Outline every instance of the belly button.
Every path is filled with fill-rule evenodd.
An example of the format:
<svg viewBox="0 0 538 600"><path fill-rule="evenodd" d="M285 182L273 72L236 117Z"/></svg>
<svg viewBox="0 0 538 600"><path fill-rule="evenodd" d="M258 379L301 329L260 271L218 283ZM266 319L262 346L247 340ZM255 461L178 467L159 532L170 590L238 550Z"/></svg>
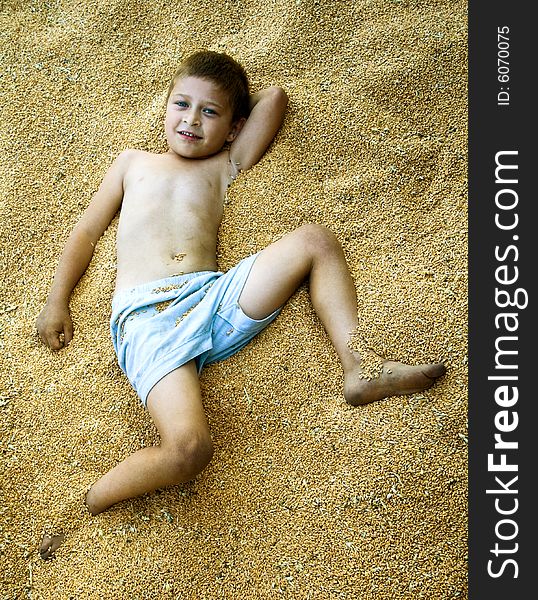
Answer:
<svg viewBox="0 0 538 600"><path fill-rule="evenodd" d="M177 262L181 262L186 255L186 253L178 253L173 255L173 260Z"/></svg>

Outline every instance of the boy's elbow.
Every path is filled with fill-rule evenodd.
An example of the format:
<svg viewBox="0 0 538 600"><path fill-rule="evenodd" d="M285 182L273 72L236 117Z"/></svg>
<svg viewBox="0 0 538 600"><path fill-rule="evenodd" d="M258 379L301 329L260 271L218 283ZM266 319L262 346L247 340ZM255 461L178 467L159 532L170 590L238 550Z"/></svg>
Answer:
<svg viewBox="0 0 538 600"><path fill-rule="evenodd" d="M272 109L275 115L279 115L279 125L281 125L284 118L288 103L288 95L282 87L277 86L273 86L268 89L268 96L269 96Z"/></svg>
<svg viewBox="0 0 538 600"><path fill-rule="evenodd" d="M288 96L286 92L282 87L278 86L272 86L270 89L273 101L284 109L285 109L288 103Z"/></svg>

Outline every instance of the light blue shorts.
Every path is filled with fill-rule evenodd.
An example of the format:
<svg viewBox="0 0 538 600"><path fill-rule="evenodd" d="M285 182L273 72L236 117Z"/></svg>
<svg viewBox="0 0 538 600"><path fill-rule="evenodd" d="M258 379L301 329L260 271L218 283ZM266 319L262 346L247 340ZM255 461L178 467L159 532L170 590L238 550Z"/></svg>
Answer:
<svg viewBox="0 0 538 600"><path fill-rule="evenodd" d="M220 361L239 351L281 313L279 309L262 320L253 320L245 314L239 305L238 300L258 253L243 260L226 273L211 271L195 272L163 279L120 291L115 294L112 301L111 334L119 364L145 406L149 392L158 381L173 370L195 358L199 374L204 365Z"/></svg>

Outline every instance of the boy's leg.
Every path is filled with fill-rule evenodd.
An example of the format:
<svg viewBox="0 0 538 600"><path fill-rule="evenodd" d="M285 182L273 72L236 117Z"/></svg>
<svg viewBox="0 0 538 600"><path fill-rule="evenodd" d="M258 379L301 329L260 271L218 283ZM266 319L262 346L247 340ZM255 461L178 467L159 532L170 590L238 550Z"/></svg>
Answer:
<svg viewBox="0 0 538 600"><path fill-rule="evenodd" d="M356 291L341 247L335 236L323 226L311 224L305 225L285 236L262 251L254 263L239 299L240 306L247 315L255 319L263 319L285 303L305 278L309 276L309 286L312 303L336 350L344 370L344 395L350 404L363 404L389 396L414 393L429 388L446 369L441 363L412 366L385 360L383 370L379 377L369 381L363 378L360 367L360 357L349 349L350 335L358 326Z"/></svg>
<svg viewBox="0 0 538 600"><path fill-rule="evenodd" d="M144 448L132 454L97 481L87 493L86 504L90 513L96 515L119 501L138 496L157 489L187 481L194 478L211 460L213 450L210 434L202 403L198 377L194 361L190 362L169 374L156 384L149 394L147 406L160 435L160 442L158 446ZM64 534L45 534L41 540L40 551L41 557L46 560L52 557L65 538Z"/></svg>
<svg viewBox="0 0 538 600"><path fill-rule="evenodd" d="M86 502L89 511L95 515L122 500L139 496L145 493L193 479L211 460L213 449L209 430L202 403L199 382L194 360L173 371L156 384L148 396L147 406L160 435L160 445L144 448L132 454L97 481L88 492Z"/></svg>

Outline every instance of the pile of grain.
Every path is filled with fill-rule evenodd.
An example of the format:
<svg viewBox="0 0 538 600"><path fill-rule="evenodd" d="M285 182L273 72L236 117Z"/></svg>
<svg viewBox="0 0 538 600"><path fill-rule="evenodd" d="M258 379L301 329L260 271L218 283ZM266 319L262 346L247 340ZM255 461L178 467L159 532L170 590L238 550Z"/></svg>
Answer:
<svg viewBox="0 0 538 600"><path fill-rule="evenodd" d="M366 600L466 598L466 458L466 3L459 0L360 0L353 2L306 0L186 1L5 0L0 15L2 97L0 170L2 281L0 304L2 482L0 504L1 597L12 598L308 599L355 598ZM246 66L254 90L276 83L288 90L290 104L284 127L261 163L235 181L220 232L219 263L223 270L306 221L327 224L341 240L358 290L360 327L352 343L410 363L445 359L449 374L428 392L359 408L348 407L341 394L342 371L302 286L277 320L240 354L203 372L204 401L216 449L214 460L197 481L121 504L93 519L81 507L85 489L130 452L157 441L156 431L117 366L108 334L109 305L115 277L114 223L98 245L94 260L71 299L76 335L69 348L53 355L37 342L34 321L44 303L63 244L114 157L126 147L163 151L162 104L170 76L182 56L201 48L227 51ZM41 562L36 549L42 531L50 526L64 529L68 537L53 561Z"/></svg>

